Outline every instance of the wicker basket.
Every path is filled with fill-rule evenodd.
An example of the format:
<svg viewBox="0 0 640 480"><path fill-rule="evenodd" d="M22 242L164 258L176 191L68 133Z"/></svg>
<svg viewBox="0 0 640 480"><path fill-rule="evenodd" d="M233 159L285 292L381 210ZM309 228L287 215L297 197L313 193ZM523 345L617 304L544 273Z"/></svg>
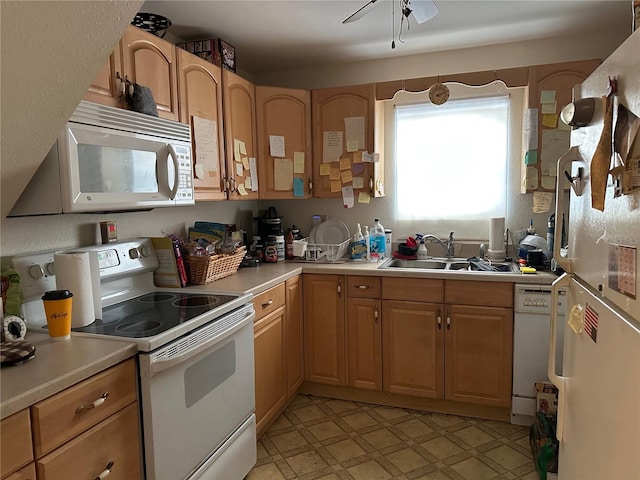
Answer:
<svg viewBox="0 0 640 480"><path fill-rule="evenodd" d="M235 254L221 255L217 255L209 257L185 255L185 258L189 273L190 283L192 284L203 285L236 273L245 255L246 247L242 246L236 250Z"/></svg>

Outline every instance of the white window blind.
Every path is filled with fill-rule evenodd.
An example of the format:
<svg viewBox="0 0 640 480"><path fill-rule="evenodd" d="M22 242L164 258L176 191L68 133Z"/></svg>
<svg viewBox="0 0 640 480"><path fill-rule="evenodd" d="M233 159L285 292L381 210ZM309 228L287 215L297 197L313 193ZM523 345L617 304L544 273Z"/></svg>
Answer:
<svg viewBox="0 0 640 480"><path fill-rule="evenodd" d="M396 183L396 218L399 223L418 225L420 220L459 221L484 221L492 217L504 216L506 211L509 108L509 95L451 100L440 106L429 103L395 105Z"/></svg>

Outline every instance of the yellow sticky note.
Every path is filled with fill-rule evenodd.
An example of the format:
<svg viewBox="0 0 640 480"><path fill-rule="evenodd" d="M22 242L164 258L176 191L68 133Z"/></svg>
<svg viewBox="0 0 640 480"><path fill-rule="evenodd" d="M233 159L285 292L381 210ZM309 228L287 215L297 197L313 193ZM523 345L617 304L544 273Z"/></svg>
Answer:
<svg viewBox="0 0 640 480"><path fill-rule="evenodd" d="M346 170L351 168L351 163L349 158L340 158L340 170Z"/></svg>
<svg viewBox="0 0 640 480"><path fill-rule="evenodd" d="M242 157L242 162L244 169L248 170L250 169L250 165L249 162L248 157Z"/></svg>
<svg viewBox="0 0 640 480"><path fill-rule="evenodd" d="M340 180L340 172L339 168L334 168L333 165L330 171L330 180Z"/></svg>
<svg viewBox="0 0 640 480"><path fill-rule="evenodd" d="M354 152L358 151L359 143L358 139L352 140L347 139L347 152Z"/></svg>
<svg viewBox="0 0 640 480"><path fill-rule="evenodd" d="M365 152L358 151L353 154L353 163L362 163L362 159Z"/></svg>
<svg viewBox="0 0 640 480"><path fill-rule="evenodd" d="M239 150L241 154L245 155L247 154L246 145L244 141L239 141Z"/></svg>
<svg viewBox="0 0 640 480"><path fill-rule="evenodd" d="M360 192L358 196L358 203L362 203L369 204L370 202L370 195L366 192Z"/></svg>
<svg viewBox="0 0 640 480"><path fill-rule="evenodd" d="M324 163L320 165L320 175L322 176L326 176L330 175L331 171L331 164L327 163Z"/></svg>
<svg viewBox="0 0 640 480"><path fill-rule="evenodd" d="M294 152L294 160L293 158L294 166L294 173L303 174L305 169L305 156L304 152L296 152L298 151Z"/></svg>
<svg viewBox="0 0 640 480"><path fill-rule="evenodd" d="M330 190L332 193L337 192L341 192L342 186L341 188L341 183L338 179L337 181L331 181L330 184Z"/></svg>
<svg viewBox="0 0 640 480"><path fill-rule="evenodd" d="M344 170L342 171L341 172L341 177L342 183L347 183L351 182L353 177L352 176L351 170Z"/></svg>
<svg viewBox="0 0 640 480"><path fill-rule="evenodd" d="M542 125L546 127L552 128L556 128L558 121L558 115L556 114L545 114L543 115L542 116Z"/></svg>
<svg viewBox="0 0 640 480"><path fill-rule="evenodd" d="M245 196L248 195L248 194L245 188L244 184L240 183L242 184L238 184L237 188L238 192L241 196Z"/></svg>

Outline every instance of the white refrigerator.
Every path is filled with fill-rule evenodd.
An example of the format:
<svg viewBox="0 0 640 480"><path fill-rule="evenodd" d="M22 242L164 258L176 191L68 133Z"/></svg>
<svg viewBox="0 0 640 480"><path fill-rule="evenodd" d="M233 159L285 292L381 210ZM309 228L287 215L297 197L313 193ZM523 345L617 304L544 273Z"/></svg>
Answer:
<svg viewBox="0 0 640 480"><path fill-rule="evenodd" d="M552 291L551 344L555 346L558 317L557 306L558 290L567 290L562 376L556 374L555 348L549 348L548 376L559 389L557 432L559 442L559 463L558 476L560 480L640 480L640 300L638 286L638 254L640 238L640 188L628 188L640 185L640 133L625 129L621 106L640 117L640 29L633 34L574 91L575 99L595 97L595 112L590 124L571 131L571 149L558 160L556 218L561 220L565 201L564 188L567 175L573 179L569 197L568 246L561 254L560 223L556 231L554 256L566 273L554 282ZM617 195L615 190L623 187L618 176L595 172L598 157L610 147L612 152L607 159L611 167L622 164L614 152L618 150L626 168L625 194ZM601 104L601 98L607 95L611 76L617 79L617 95L612 97L612 122L606 120L606 106ZM603 197L605 203L602 211L591 206ZM620 139L626 135L628 141L621 146Z"/></svg>

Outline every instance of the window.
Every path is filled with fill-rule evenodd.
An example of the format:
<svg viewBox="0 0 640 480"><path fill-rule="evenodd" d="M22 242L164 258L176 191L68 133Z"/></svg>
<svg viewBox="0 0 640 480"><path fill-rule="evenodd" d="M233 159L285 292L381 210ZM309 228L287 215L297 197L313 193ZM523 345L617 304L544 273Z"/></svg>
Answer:
<svg viewBox="0 0 640 480"><path fill-rule="evenodd" d="M490 96L483 92L481 97L455 98L439 106L426 101L417 103L415 94L397 95L394 110L395 138L395 210L397 225L402 232L448 234L448 229L455 230L467 238L483 238L491 217L504 217L507 210L510 133L510 94L494 93Z"/></svg>

